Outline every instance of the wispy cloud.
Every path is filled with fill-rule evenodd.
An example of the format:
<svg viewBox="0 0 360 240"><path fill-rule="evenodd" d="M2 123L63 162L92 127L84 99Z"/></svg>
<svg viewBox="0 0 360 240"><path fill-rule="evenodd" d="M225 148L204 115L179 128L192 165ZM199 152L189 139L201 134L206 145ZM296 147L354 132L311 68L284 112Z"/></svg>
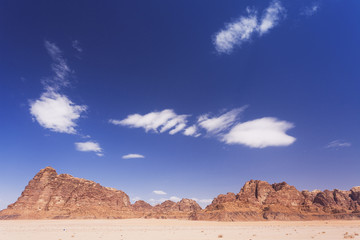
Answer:
<svg viewBox="0 0 360 240"><path fill-rule="evenodd" d="M258 30L259 34L261 35L268 32L271 29L277 25L279 21L285 14L285 9L282 5L280 1L272 1L270 5L265 11L265 12L262 17Z"/></svg>
<svg viewBox="0 0 360 240"><path fill-rule="evenodd" d="M196 125L195 124L185 129L183 134L187 136L191 136L198 137L202 134L198 133L198 129Z"/></svg>
<svg viewBox="0 0 360 240"><path fill-rule="evenodd" d="M84 152L93 152L97 153L98 156L103 156L102 149L98 143L96 142L90 141L86 141L88 142L76 142L75 144L76 150Z"/></svg>
<svg viewBox="0 0 360 240"><path fill-rule="evenodd" d="M294 127L294 124L284 121L279 121L278 119L269 117L262 118L253 120L235 125L223 138L223 141L228 144L241 144L253 148L262 148L274 146L287 146L292 144L296 139L293 137L286 134L286 131Z"/></svg>
<svg viewBox="0 0 360 240"><path fill-rule="evenodd" d="M170 129L166 125L175 126L173 130L177 132L182 131L183 135L197 137L203 135L216 138L221 141L227 144L238 144L247 146L253 148L262 148L274 146L287 146L292 144L296 139L285 132L295 126L291 122L281 121L275 118L267 117L244 122L240 122L239 116L248 106L243 107L234 109L217 116L212 116L209 114L200 115L197 119L198 120L187 128L182 125L188 122L187 115L176 115L173 110L167 109L160 112L154 112L143 115L135 114L129 115L125 120L109 120L111 124L133 127L140 127L145 129L145 131L163 132ZM175 119L175 123L168 123ZM181 123L176 119L181 119ZM202 130L206 134L201 133ZM165 128L164 131L160 130Z"/></svg>
<svg viewBox="0 0 360 240"><path fill-rule="evenodd" d="M71 101L69 97L62 93L63 88L70 86L70 79L73 72L68 65L66 59L65 59L61 50L56 44L49 41L45 41L44 46L52 60L51 69L52 69L53 75L44 79L42 83L45 91L41 94L39 99L29 101L30 113L34 120L38 122L40 126L55 132L71 134L78 134L83 138L90 138L90 136L78 133L76 129L77 125L77 121L87 109L87 105L78 105ZM93 151L100 157L104 155L98 143L90 141L86 142L81 142L75 143L76 149L79 151ZM79 42L73 42L73 47L79 47Z"/></svg>
<svg viewBox="0 0 360 240"><path fill-rule="evenodd" d="M77 105L72 102L67 96L51 91L47 91L42 94L40 98L34 101L30 101L30 112L34 119L43 127L55 132L72 134L76 133L75 127L77 126L76 122L80 117L82 112L86 111L87 107L84 105Z"/></svg>
<svg viewBox="0 0 360 240"><path fill-rule="evenodd" d="M146 157L140 154L128 154L121 157L124 159L133 159L140 158L144 158Z"/></svg>
<svg viewBox="0 0 360 240"><path fill-rule="evenodd" d="M152 192L158 195L166 195L167 193L161 190L155 190Z"/></svg>
<svg viewBox="0 0 360 240"><path fill-rule="evenodd" d="M299 13L302 15L308 16L312 16L317 13L320 7L320 6L319 2L315 2L310 6L306 7Z"/></svg>
<svg viewBox="0 0 360 240"><path fill-rule="evenodd" d="M335 141L331 141L326 147L327 148L337 148L350 147L352 144L349 142L342 140L333 140Z"/></svg>
<svg viewBox="0 0 360 240"><path fill-rule="evenodd" d="M158 132L162 133L168 131L172 135L182 130L186 127L186 119L189 115L177 115L172 109L166 109L160 112L156 111L144 115L136 114L129 115L126 119L120 120L110 119L109 122L116 125L126 126L134 128L144 128L146 132L151 131Z"/></svg>
<svg viewBox="0 0 360 240"><path fill-rule="evenodd" d="M83 52L83 49L82 49L79 41L78 40L74 40L73 42L72 40L72 46L76 51L80 53Z"/></svg>
<svg viewBox="0 0 360 240"><path fill-rule="evenodd" d="M49 89L53 91L55 90L59 90L61 87L65 87L70 85L69 77L72 72L65 59L61 51L55 43L52 43L48 41L45 41L45 47L47 51L53 62L51 65L52 70L54 74L52 77L44 78L43 83L46 89Z"/></svg>
<svg viewBox="0 0 360 240"><path fill-rule="evenodd" d="M216 49L218 53L225 53L230 54L236 46L241 46L245 42L250 41L255 34L262 35L267 32L272 28L276 26L281 18L286 15L285 14L286 11L279 0L275 0L270 3L269 7L265 9L260 21L258 19L258 14L256 10L248 7L246 10L246 15L240 17L236 20L232 22L227 24L223 30L221 30L215 35L214 40L215 49Z"/></svg>
<svg viewBox="0 0 360 240"><path fill-rule="evenodd" d="M70 69L61 51L57 45L48 41L45 41L44 45L52 61L51 67L53 72L53 76L49 77L42 81L44 86L44 90L39 99L30 101L30 112L34 120L35 120L43 127L55 132L73 134L77 133L75 127L77 126L76 122L86 110L88 106L82 105L78 105L74 103L65 95L60 93L61 88L69 86L70 84L69 78L72 71Z"/></svg>
<svg viewBox="0 0 360 240"><path fill-rule="evenodd" d="M242 107L244 108L240 108L234 109L223 114L217 117L209 117L209 114L207 114L203 115L198 118L198 125L206 130L207 132L215 134L227 129L232 125L233 125L237 118L240 113L243 112L246 107Z"/></svg>
<svg viewBox="0 0 360 240"><path fill-rule="evenodd" d="M250 40L254 32L256 32L258 25L257 20L256 11L250 10L248 7L247 12L247 16L243 16L234 22L227 24L224 30L222 30L216 34L214 41L215 47L218 53L232 53L234 46L239 46L243 43Z"/></svg>

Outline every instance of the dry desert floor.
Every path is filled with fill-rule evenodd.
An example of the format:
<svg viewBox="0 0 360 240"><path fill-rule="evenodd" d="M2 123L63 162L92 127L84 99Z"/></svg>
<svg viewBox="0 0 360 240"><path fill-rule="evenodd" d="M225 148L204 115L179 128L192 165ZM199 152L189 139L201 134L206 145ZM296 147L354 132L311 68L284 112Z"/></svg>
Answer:
<svg viewBox="0 0 360 240"><path fill-rule="evenodd" d="M172 220L140 219L127 219L125 220L13 220L6 220L0 221L0 240L93 240L97 239L106 240L144 240L148 239L163 240L207 240L216 239L259 240L306 239L322 239L326 240L353 239L360 239L360 221L293 221L281 222L277 221L267 222L219 222Z"/></svg>

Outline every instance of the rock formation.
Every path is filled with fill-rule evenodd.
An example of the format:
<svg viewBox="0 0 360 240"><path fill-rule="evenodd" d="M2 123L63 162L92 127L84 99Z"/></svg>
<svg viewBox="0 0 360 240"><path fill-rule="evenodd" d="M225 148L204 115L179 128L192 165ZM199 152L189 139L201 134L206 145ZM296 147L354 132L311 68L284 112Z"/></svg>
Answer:
<svg viewBox="0 0 360 240"><path fill-rule="evenodd" d="M300 220L343 219L360 219L360 187L353 187L350 191L332 190L334 191L324 190L304 191L300 192L294 187L284 182L271 184L264 181L255 180L247 181L238 194L233 193L221 194L217 197L204 210L192 199L183 199L177 203L169 200L155 206L140 200L131 205L128 195L121 191L111 188L104 187L97 183L87 180L73 177L67 174L58 175L52 167L43 169L32 179L16 202L8 206L8 208L0 212L0 219L39 219L86 218L171 218L201 220L231 221L254 220Z"/></svg>
<svg viewBox="0 0 360 240"><path fill-rule="evenodd" d="M0 219L40 219L49 218L53 219L72 218L126 218L145 217L151 213L163 213L171 212L171 218L189 218L190 214L196 209L201 209L198 205L194 207L191 204L187 205L188 200L184 199L178 203L174 203L173 207L164 203L157 207L153 207L149 204L143 201L138 201L132 205L127 194L121 191L111 188L104 187L97 183L87 180L73 177L67 174L62 174L58 175L52 167L47 167L39 172L29 183L16 202L8 206L8 208L0 212ZM154 214L155 218L158 215Z"/></svg>
<svg viewBox="0 0 360 240"><path fill-rule="evenodd" d="M360 201L360 187L355 187L348 191L341 191L336 189L332 191L327 190L323 191L316 190L311 192L307 191L300 192L293 186L291 186L284 182L271 185L264 181L252 180L245 183L245 184L237 195L233 193L229 193L225 195L220 195L209 205L205 209L192 216L194 220L225 220L230 221L253 220L294 220L349 219L360 219L359 203Z"/></svg>

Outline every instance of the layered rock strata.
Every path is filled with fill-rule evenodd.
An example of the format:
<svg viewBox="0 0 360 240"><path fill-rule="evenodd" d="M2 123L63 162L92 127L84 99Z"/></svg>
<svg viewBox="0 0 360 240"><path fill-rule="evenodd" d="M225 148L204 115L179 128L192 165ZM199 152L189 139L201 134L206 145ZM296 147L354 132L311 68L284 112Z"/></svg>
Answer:
<svg viewBox="0 0 360 240"><path fill-rule="evenodd" d="M360 187L354 187L348 191L337 190L313 191L299 191L294 187L284 182L271 184L264 181L256 180L247 181L238 194L233 193L221 194L217 197L203 210L196 201L189 199L183 199L178 202L167 200L160 204L153 206L141 200L131 204L128 195L122 191L111 188L104 187L92 181L73 177L67 174L58 174L52 167L47 167L39 172L29 183L16 202L8 206L8 208L0 212L0 219L31 219L96 218L174 218L181 219L227 221L262 220L305 220L340 219L360 219Z"/></svg>

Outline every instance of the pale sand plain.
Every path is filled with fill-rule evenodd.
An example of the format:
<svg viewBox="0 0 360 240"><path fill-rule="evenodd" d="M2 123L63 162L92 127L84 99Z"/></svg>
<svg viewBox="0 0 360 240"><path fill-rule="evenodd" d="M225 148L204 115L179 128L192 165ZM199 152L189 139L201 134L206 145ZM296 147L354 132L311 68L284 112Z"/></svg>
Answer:
<svg viewBox="0 0 360 240"><path fill-rule="evenodd" d="M97 239L106 240L145 240L149 239L160 240L210 240L215 239L252 240L275 240L290 239L294 240L315 239L333 240L346 239L360 239L360 221L278 221L246 222L222 222L200 221L172 220L144 219L127 219L125 220L4 220L0 221L0 240L93 240Z"/></svg>

